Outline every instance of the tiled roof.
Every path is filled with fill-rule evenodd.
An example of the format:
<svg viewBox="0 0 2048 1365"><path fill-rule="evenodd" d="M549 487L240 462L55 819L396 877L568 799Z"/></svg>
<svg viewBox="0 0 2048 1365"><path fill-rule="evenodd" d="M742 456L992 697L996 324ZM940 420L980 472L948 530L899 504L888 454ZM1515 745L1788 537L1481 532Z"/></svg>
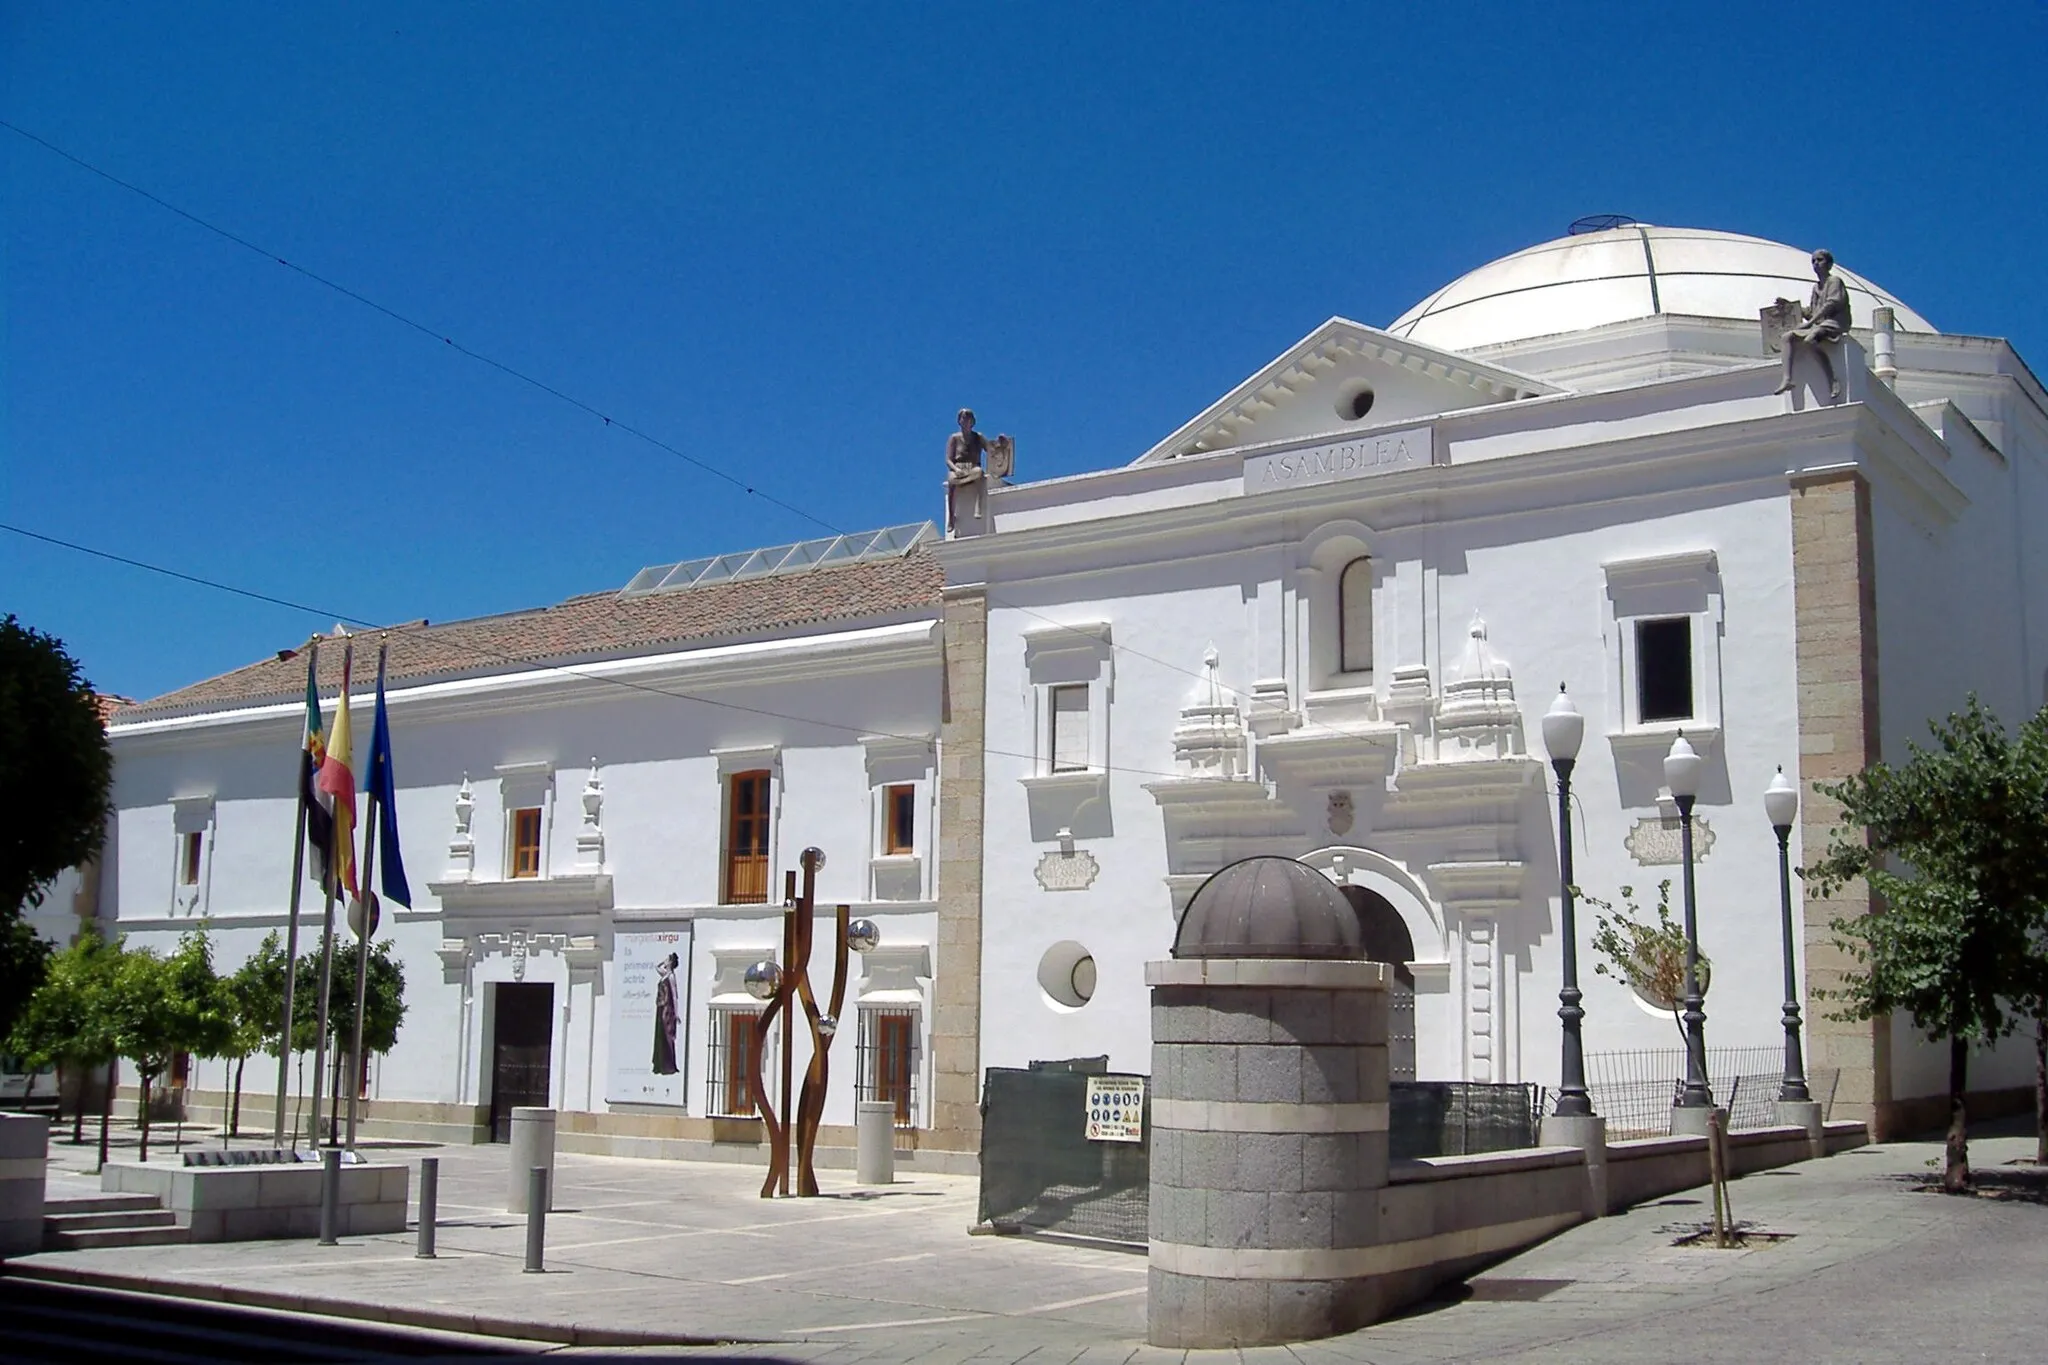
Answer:
<svg viewBox="0 0 2048 1365"><path fill-rule="evenodd" d="M136 705L134 699L113 694L95 692L94 699L100 721L104 727L117 712Z"/></svg>
<svg viewBox="0 0 2048 1365"><path fill-rule="evenodd" d="M920 548L905 556L703 587L684 592L629 596L611 592L575 597L553 607L433 625L422 621L360 633L355 685L364 688L374 676L374 645L380 634L389 645L387 676L391 681L506 671L523 664L634 653L688 641L738 637L801 626L894 616L938 607L943 575L930 551ZM304 693L305 667L302 650L292 650L120 710L117 723L158 718L165 715L277 702ZM343 654L338 640L320 650L320 684L325 692L339 688Z"/></svg>

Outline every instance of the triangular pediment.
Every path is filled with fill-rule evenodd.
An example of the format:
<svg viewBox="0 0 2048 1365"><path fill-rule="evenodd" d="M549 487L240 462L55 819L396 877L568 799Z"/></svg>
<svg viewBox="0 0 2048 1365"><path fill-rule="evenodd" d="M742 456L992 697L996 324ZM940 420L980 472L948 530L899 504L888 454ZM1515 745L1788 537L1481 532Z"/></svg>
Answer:
<svg viewBox="0 0 2048 1365"><path fill-rule="evenodd" d="M1384 330L1334 316L1141 457L1140 464L1301 437L1334 434L1559 392L1559 388L1540 379L1391 335Z"/></svg>

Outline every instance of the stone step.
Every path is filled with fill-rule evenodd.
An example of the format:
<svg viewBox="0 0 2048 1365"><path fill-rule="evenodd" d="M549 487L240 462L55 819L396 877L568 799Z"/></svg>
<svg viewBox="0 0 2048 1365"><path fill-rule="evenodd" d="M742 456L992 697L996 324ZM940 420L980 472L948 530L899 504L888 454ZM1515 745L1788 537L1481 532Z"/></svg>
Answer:
<svg viewBox="0 0 2048 1365"><path fill-rule="evenodd" d="M118 1228L139 1228L169 1226L175 1221L171 1211L155 1206L145 1208L108 1211L51 1214L46 1211L45 1220L46 1233Z"/></svg>
<svg viewBox="0 0 2048 1365"><path fill-rule="evenodd" d="M47 1215L62 1215L142 1210L153 1210L161 1207L161 1201L155 1195L106 1193L46 1199L44 1207Z"/></svg>
<svg viewBox="0 0 2048 1365"><path fill-rule="evenodd" d="M163 1245L186 1243L191 1239L189 1229L174 1225L166 1226L108 1228L72 1231L46 1231L44 1245L46 1250L80 1250Z"/></svg>

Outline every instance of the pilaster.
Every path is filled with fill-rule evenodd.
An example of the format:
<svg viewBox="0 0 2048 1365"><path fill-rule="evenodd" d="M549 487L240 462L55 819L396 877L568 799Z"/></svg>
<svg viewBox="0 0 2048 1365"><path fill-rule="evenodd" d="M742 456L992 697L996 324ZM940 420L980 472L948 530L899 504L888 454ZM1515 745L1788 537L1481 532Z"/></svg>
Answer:
<svg viewBox="0 0 2048 1365"><path fill-rule="evenodd" d="M933 1104L931 1146L947 1150L977 1151L980 1133L979 1033L981 988L987 594L979 588L946 593L941 611L944 667L939 759L940 809L937 878L938 931L931 1030Z"/></svg>

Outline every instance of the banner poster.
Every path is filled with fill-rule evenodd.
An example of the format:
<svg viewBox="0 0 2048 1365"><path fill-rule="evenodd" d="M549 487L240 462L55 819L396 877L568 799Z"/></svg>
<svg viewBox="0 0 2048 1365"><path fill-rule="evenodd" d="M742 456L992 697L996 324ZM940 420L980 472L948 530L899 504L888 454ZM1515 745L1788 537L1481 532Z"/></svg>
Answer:
<svg viewBox="0 0 2048 1365"><path fill-rule="evenodd" d="M607 1097L610 1102L681 1106L685 1105L691 930L687 924L674 928L614 934Z"/></svg>
<svg viewBox="0 0 2048 1365"><path fill-rule="evenodd" d="M1133 1075L1096 1075L1088 1077L1086 1092L1087 1115L1085 1130L1085 1140L1140 1143L1144 1141L1145 1077Z"/></svg>

